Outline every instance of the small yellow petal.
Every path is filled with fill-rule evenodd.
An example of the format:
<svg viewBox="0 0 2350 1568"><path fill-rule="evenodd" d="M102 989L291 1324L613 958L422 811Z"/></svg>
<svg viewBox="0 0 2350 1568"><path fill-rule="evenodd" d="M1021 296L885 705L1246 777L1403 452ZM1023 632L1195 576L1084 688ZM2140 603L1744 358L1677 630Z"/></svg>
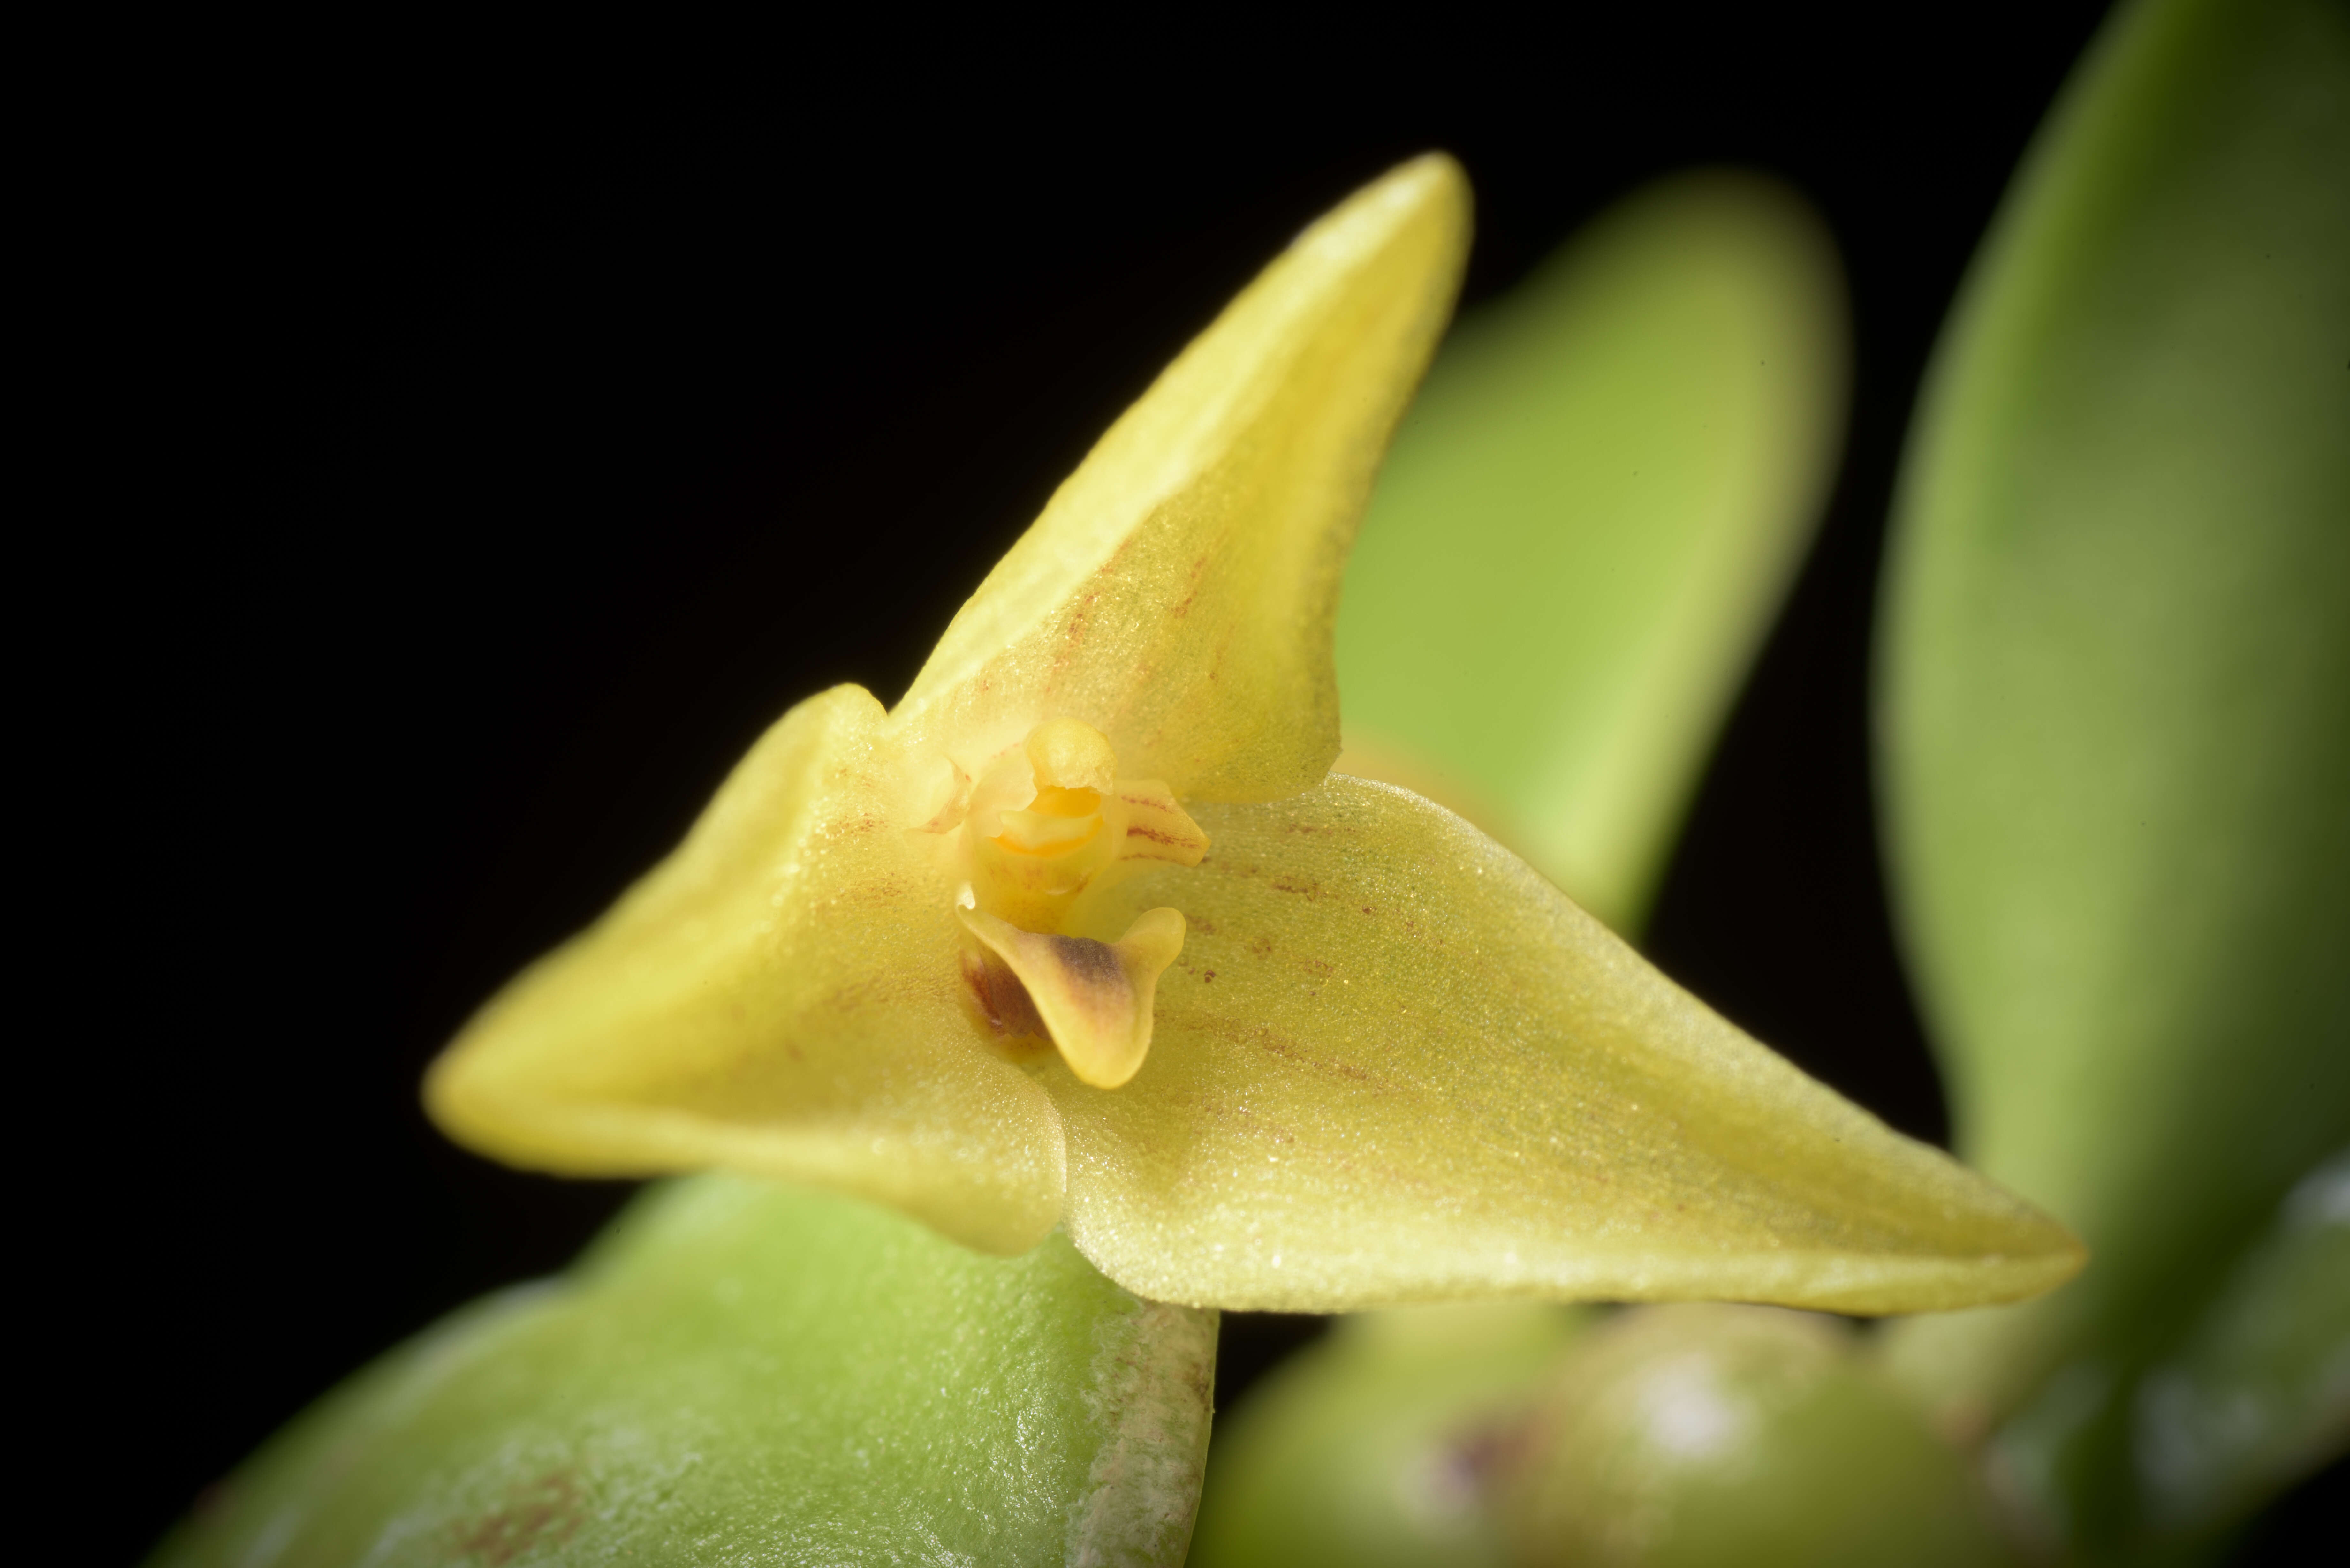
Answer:
<svg viewBox="0 0 2350 1568"><path fill-rule="evenodd" d="M1139 913L1116 942L1024 930L981 910L959 909L964 926L1012 971L1067 1066L1079 1081L1096 1089L1116 1089L1128 1083L1140 1068L1152 1041L1155 991L1160 975L1181 952L1186 930L1183 916L1173 909L1159 908Z"/></svg>
<svg viewBox="0 0 2350 1568"><path fill-rule="evenodd" d="M1116 423L960 612L891 719L910 746L941 749L976 775L1048 719L1077 718L1107 737L1127 773L1163 781L1186 799L1272 799L1319 780L1338 751L1338 709L1330 646L1340 571L1386 443L1448 319L1468 243L1468 190L1458 165L1439 154L1405 165L1357 194L1300 235Z"/></svg>
<svg viewBox="0 0 2350 1568"><path fill-rule="evenodd" d="M1180 866L1197 866L1209 846L1206 836L1179 804L1167 785L1157 780L1119 781L1109 808L1122 834L1119 855L1121 860L1159 860Z"/></svg>
<svg viewBox="0 0 2350 1568"><path fill-rule="evenodd" d="M1402 790L1338 775L1290 802L1195 807L1215 846L1196 868L1151 867L1078 908L1081 929L1113 929L1128 910L1180 899L1191 939L1157 989L1155 1049L1118 1094L1096 1094L1053 1068L1044 1074L1069 1134L1069 1234L1109 1277L1149 1298L1240 1308L1323 1311L1493 1295L1606 1300L1729 1297L1867 1314L1957 1307L2033 1294L2075 1272L2082 1251L2064 1228L1932 1149L1901 1137L1767 1051L1681 991L1515 857L1450 814Z"/></svg>

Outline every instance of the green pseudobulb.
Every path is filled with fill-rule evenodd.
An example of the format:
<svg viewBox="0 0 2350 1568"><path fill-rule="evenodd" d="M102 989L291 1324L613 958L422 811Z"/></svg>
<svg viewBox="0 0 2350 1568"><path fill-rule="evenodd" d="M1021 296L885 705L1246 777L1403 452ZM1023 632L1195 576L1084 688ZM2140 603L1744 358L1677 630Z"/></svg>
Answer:
<svg viewBox="0 0 2350 1568"><path fill-rule="evenodd" d="M1216 1450L1192 1558L1194 1568L1511 1568L1555 1563L1593 1568L1870 1568L1893 1561L1931 1568L1988 1568L2007 1559L1968 1457L1932 1430L1922 1409L1859 1350L1856 1335L1831 1319L1773 1309L1698 1306L1638 1307L1616 1315L1521 1306L1398 1310L1353 1319L1254 1391Z"/></svg>
<svg viewBox="0 0 2350 1568"><path fill-rule="evenodd" d="M1394 1309L1341 1318L1327 1339L1305 1349L1253 1390L1214 1448L1191 1563L1200 1568L1500 1568L1503 1544L1485 1496L1486 1481L1534 1387L1596 1313L1530 1303Z"/></svg>
<svg viewBox="0 0 2350 1568"><path fill-rule="evenodd" d="M1856 1350L1854 1334L1835 1320L1769 1309L1687 1305L1629 1312L1586 1339L1555 1370L1495 1488L1517 1564L1659 1568L1985 1568L2007 1558L1966 1457L1934 1433L1917 1404Z"/></svg>
<svg viewBox="0 0 2350 1568"><path fill-rule="evenodd" d="M1107 1282L1059 1238L1012 1261L971 1253L901 1216L850 1200L727 1178L700 1178L653 1190L563 1279L504 1293L467 1308L358 1375L264 1447L156 1555L155 1568L622 1563L782 1562L1180 1563L1186 1552L1208 1433L1216 1314L1144 1303Z"/></svg>

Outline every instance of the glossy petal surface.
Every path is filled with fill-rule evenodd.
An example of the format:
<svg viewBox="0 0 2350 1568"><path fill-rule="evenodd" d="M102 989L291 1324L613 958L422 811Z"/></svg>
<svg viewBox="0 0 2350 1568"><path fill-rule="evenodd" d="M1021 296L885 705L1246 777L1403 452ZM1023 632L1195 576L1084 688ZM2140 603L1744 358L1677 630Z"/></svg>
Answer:
<svg viewBox="0 0 2350 1568"><path fill-rule="evenodd" d="M1843 289L1832 241L1798 196L1755 176L1685 175L1640 192L1602 216L1510 293L1462 317L1398 433L1350 564L1336 638L1349 752L1342 771L1384 777L1463 810L1618 930L1638 925L1718 724L1815 523L1833 471L1843 422L1847 351Z"/></svg>
<svg viewBox="0 0 2350 1568"><path fill-rule="evenodd" d="M1143 874L1079 908L1098 935L1180 894L1191 929L1180 959L1159 979L1156 1040L1140 1073L1115 1095L1046 1075L1070 1138L1069 1234L1112 1279L1154 1299L1297 1312L1508 1294L1568 1299L1744 1298L1873 1313L1970 1304L2041 1291L2078 1268L2078 1247L2061 1227L1814 1083L1681 992L1528 867L1457 817L1399 788L1338 775L1286 802L1198 809L1212 848L1196 869Z"/></svg>
<svg viewBox="0 0 2350 1568"><path fill-rule="evenodd" d="M432 1071L426 1095L437 1119L467 1144L515 1164L574 1174L640 1174L716 1167L816 1182L896 1205L975 1247L1010 1253L1039 1242L1061 1214L1063 1141L1053 1107L1029 1076L981 1046L962 996L951 890L907 833L895 752L876 742L881 708L862 690L841 687L795 707L745 756L681 847L587 932L525 973L477 1016Z"/></svg>
<svg viewBox="0 0 2350 1568"><path fill-rule="evenodd" d="M1435 155L1399 168L1306 230L1112 427L954 620L892 718L898 732L946 748L970 771L1050 718L1077 717L1111 738L1124 776L1163 780L1185 799L1272 799L1312 785L1338 753L1338 709L1329 649L1340 572L1388 434L1411 394L1449 314L1469 238L1467 183L1451 160Z"/></svg>
<svg viewBox="0 0 2350 1568"><path fill-rule="evenodd" d="M1910 1362L1920 1380L2010 1408L2070 1354L2085 1354L2095 1382L2182 1324L2289 1185L2350 1135L2350 11L2303 0L2164 0L2120 9L2050 122L1993 234L1939 359L1908 468L1887 585L1886 733L1895 892L1936 1045L1949 1068L1959 1146L1991 1174L2079 1228L2099 1260L2075 1288L2022 1311L1914 1326Z"/></svg>
<svg viewBox="0 0 2350 1568"><path fill-rule="evenodd" d="M847 1199L715 1177L652 1193L565 1281L506 1293L466 1310L369 1368L279 1435L158 1553L158 1568L419 1568L452 1564L773 1563L1181 1563L1205 1459L1215 1316L1139 1301L1108 1283L1058 1240L1011 1262L974 1255L889 1212Z"/></svg>

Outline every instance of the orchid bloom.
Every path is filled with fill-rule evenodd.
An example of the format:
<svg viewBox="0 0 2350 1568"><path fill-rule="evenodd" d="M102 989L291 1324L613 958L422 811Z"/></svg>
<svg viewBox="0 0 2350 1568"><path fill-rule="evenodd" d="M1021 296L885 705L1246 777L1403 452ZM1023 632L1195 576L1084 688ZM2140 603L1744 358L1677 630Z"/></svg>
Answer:
<svg viewBox="0 0 2350 1568"><path fill-rule="evenodd" d="M1117 422L962 611L897 707L845 686L800 702L751 750L681 846L590 929L523 974L474 1019L430 1075L428 1105L452 1137L514 1164L588 1176L723 1168L828 1187L901 1209L972 1248L1014 1254L1060 1228L1097 1269L1140 1296L1201 1306L1324 1311L1460 1297L1742 1298L1867 1313L1954 1307L2033 1294L2074 1272L2083 1254L2062 1226L1819 1086L1690 997L1501 846L1413 793L1328 772L1340 746L1331 634L1343 563L1386 442L1443 329L1467 249L1469 194L1458 167L1438 155L1398 168L1305 231Z"/></svg>

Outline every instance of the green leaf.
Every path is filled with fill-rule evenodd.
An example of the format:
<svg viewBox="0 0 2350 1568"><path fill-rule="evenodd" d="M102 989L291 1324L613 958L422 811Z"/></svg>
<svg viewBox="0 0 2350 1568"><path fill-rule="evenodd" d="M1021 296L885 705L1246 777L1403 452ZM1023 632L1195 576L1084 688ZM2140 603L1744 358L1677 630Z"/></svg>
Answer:
<svg viewBox="0 0 2350 1568"><path fill-rule="evenodd" d="M699 1178L650 1194L564 1280L504 1293L466 1309L360 1374L272 1440L158 1554L159 1568L296 1565L788 1561L1180 1563L1185 1554L1207 1438L1216 1314L1140 1302L1097 1275L1058 1237L1017 1260L973 1254L898 1214L846 1199L728 1178Z"/></svg>
<svg viewBox="0 0 2350 1568"><path fill-rule="evenodd" d="M1888 578L1883 690L1888 813L1898 913L1950 1087L1960 1147L1981 1168L2075 1226L2095 1256L2078 1285L2032 1305L1903 1326L1897 1362L1950 1405L1992 1418L2033 1395L2125 1425L2119 1390L2192 1321L2231 1257L2293 1181L2350 1134L2350 11L2324 0L2154 0L2116 15L2042 133L1968 285L1932 375L1905 479ZM2122 1530L2128 1489L2097 1499L2077 1485L2060 1527L2078 1540Z"/></svg>
<svg viewBox="0 0 2350 1568"><path fill-rule="evenodd" d="M2136 1455L2152 1525L2157 1533L2185 1534L2234 1522L2268 1496L2308 1473L2350 1441L2350 1150L2324 1164L2293 1190L2269 1229L2249 1248L2188 1337L2139 1383L2135 1400Z"/></svg>
<svg viewBox="0 0 2350 1568"><path fill-rule="evenodd" d="M1388 1310L1341 1318L1329 1337L1286 1362L1221 1422L1190 1568L1502 1568L1508 1559L1482 1490L1493 1464L1545 1371L1594 1313L1518 1303Z"/></svg>
<svg viewBox="0 0 2350 1568"><path fill-rule="evenodd" d="M1797 196L1755 177L1712 173L1676 178L1637 194L1596 222L1509 296L1461 320L1399 432L1350 563L1336 636L1347 748L1339 769L1398 783L1463 811L1619 931L1638 926L1715 731L1815 521L1840 442L1846 379L1846 306L1832 242Z"/></svg>
<svg viewBox="0 0 2350 1568"><path fill-rule="evenodd" d="M2018 1526L2047 1558L2063 1554L2068 1537L2088 1537L2105 1560L2164 1564L2210 1561L2261 1505L2350 1445L2350 1150L2306 1176L2219 1281L2189 1327L2137 1365L2100 1344L2067 1363L1993 1436L1986 1459Z"/></svg>

